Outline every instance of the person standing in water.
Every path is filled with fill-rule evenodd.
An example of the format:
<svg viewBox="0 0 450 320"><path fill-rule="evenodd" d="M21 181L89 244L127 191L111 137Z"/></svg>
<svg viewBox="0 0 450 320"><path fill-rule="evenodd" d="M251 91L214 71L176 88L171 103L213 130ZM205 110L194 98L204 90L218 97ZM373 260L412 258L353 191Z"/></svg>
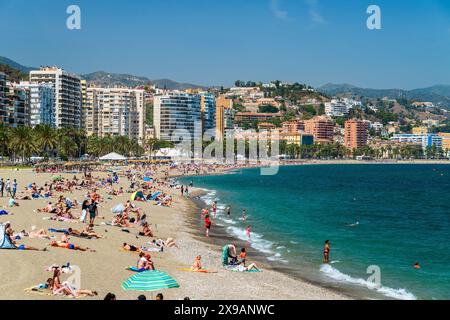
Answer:
<svg viewBox="0 0 450 320"><path fill-rule="evenodd" d="M246 234L249 240L250 240L251 236L251 227L249 226L247 226L246 230Z"/></svg>
<svg viewBox="0 0 450 320"><path fill-rule="evenodd" d="M331 249L330 248L330 242L331 241L327 240L325 242L324 250L323 255L324 253L324 263L327 264L329 263L329 254Z"/></svg>
<svg viewBox="0 0 450 320"><path fill-rule="evenodd" d="M247 220L247 216L246 209L244 209L242 213L242 218L244 222Z"/></svg>
<svg viewBox="0 0 450 320"><path fill-rule="evenodd" d="M210 230L211 228L211 223L212 225L209 214L207 214L205 215L205 219L204 221L205 225L206 237L209 237Z"/></svg>
<svg viewBox="0 0 450 320"><path fill-rule="evenodd" d="M227 209L227 215L230 216L231 216L231 206L228 206Z"/></svg>
<svg viewBox="0 0 450 320"><path fill-rule="evenodd" d="M216 218L217 212L217 201L214 201L212 205L212 209L214 218Z"/></svg>

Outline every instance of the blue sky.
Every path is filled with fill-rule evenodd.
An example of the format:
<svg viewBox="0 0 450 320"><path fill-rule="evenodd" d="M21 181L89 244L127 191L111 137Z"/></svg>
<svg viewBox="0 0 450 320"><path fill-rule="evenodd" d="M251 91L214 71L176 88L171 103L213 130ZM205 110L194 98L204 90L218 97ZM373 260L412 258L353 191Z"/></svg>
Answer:
<svg viewBox="0 0 450 320"><path fill-rule="evenodd" d="M352 84L365 87L410 89L437 84L450 84L450 1L443 0L221 0L10 0L0 0L0 54L28 66L59 65L72 72L85 73L102 70L146 76L152 79L164 78L206 85L231 85L236 79L262 81L275 80L296 81L318 86L328 82ZM66 27L66 7L75 3L81 7L82 30L69 31ZM367 7L372 4L379 5L382 11L382 30L367 30Z"/></svg>

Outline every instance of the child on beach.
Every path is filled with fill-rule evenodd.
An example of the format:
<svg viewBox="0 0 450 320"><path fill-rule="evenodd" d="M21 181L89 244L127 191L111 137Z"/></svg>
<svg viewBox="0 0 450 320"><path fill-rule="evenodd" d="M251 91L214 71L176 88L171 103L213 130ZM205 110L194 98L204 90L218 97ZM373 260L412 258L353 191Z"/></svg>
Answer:
<svg viewBox="0 0 450 320"><path fill-rule="evenodd" d="M243 248L242 247L241 252L239 256L239 261L245 268L246 264L246 259L247 255L246 250L247 249Z"/></svg>

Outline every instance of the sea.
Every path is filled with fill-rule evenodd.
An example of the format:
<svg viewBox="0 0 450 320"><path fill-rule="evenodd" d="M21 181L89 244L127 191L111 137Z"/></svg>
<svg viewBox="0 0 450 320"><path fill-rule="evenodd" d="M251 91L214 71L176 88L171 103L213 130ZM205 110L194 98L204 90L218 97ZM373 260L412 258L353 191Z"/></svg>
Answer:
<svg viewBox="0 0 450 320"><path fill-rule="evenodd" d="M246 243L250 261L253 253L263 256L266 262L282 271L314 283L337 290L354 297L366 299L399 299L403 300L430 299L450 299L450 255L448 248L450 237L450 165L412 164L369 164L353 165L315 165L281 166L277 175L263 176L258 168L237 170L228 174L185 178L181 182L186 184L193 181L195 187L204 189L205 193L201 198L209 207L214 200L218 202L218 216L213 222L229 235ZM325 240L331 241L330 264L323 264L323 248ZM246 233L248 226L252 229L249 239ZM226 207L231 207L231 215L226 214ZM244 208L247 214L247 219L242 218ZM421 269L413 268L416 263L420 263ZM214 224L211 234L214 235Z"/></svg>

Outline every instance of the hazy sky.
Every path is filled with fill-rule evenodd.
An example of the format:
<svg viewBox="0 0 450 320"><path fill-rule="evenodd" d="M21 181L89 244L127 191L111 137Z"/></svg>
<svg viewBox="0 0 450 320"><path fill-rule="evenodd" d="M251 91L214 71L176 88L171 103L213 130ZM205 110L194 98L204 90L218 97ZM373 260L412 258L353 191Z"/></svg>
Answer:
<svg viewBox="0 0 450 320"><path fill-rule="evenodd" d="M450 0L221 0L0 0L0 54L27 66L58 65L71 72L86 73L102 70L146 76L152 79L165 78L205 85L231 85L236 79L260 81L279 80L305 83L317 86L330 82L352 84L365 87L384 88L395 87L409 89L437 84L450 84ZM69 31L66 27L66 9L71 3L81 7L82 29ZM382 30L367 30L367 7L372 4L380 5L382 12Z"/></svg>

